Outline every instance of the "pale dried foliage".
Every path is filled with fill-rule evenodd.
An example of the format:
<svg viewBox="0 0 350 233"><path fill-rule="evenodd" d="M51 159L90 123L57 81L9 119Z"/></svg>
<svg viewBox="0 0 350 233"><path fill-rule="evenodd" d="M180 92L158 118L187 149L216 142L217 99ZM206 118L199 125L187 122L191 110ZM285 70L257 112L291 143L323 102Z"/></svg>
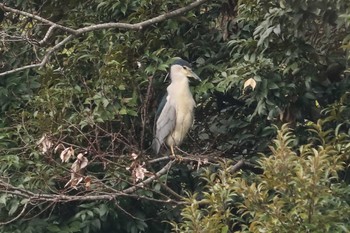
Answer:
<svg viewBox="0 0 350 233"><path fill-rule="evenodd" d="M74 156L74 151L72 147L68 147L63 150L62 151L60 154L60 158L62 162L62 163L67 162L68 162L71 157Z"/></svg>
<svg viewBox="0 0 350 233"><path fill-rule="evenodd" d="M65 187L68 187L66 186L70 185L70 187L77 189L77 185L78 185L84 180L84 176L83 171L84 173L84 169L88 164L88 159L81 153L79 153L74 163L72 164L71 169L71 179L66 183ZM85 185L90 187L91 183L91 178L88 185Z"/></svg>
<svg viewBox="0 0 350 233"><path fill-rule="evenodd" d="M246 88L251 87L252 89L253 90L254 90L257 84L254 78L250 78L244 82L243 91L247 90L246 89Z"/></svg>
<svg viewBox="0 0 350 233"><path fill-rule="evenodd" d="M53 144L50 138L47 134L43 134L43 135L37 143L37 144L39 147L42 154L44 154L48 152L53 146Z"/></svg>
<svg viewBox="0 0 350 233"><path fill-rule="evenodd" d="M140 161L136 159L139 157L136 153L133 153L130 155L133 161L132 162L130 166L130 167L125 168L130 171L131 171L132 175L133 183L144 180L145 176L147 175L151 175L151 173L144 167L146 166L145 162L140 163Z"/></svg>

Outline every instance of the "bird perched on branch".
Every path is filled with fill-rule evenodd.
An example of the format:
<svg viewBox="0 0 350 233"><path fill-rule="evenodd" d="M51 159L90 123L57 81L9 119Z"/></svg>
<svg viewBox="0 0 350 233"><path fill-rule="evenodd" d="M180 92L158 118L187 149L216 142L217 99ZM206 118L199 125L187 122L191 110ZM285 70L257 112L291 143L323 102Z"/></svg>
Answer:
<svg viewBox="0 0 350 233"><path fill-rule="evenodd" d="M195 102L189 87L189 78L193 78L198 80L202 80L192 71L190 63L180 58L178 58L171 64L170 71L171 84L167 88L167 93L163 98L157 110L154 131L154 137L152 147L155 153L158 154L162 145L165 144L171 150L171 154L175 157L174 147L181 144L193 123Z"/></svg>

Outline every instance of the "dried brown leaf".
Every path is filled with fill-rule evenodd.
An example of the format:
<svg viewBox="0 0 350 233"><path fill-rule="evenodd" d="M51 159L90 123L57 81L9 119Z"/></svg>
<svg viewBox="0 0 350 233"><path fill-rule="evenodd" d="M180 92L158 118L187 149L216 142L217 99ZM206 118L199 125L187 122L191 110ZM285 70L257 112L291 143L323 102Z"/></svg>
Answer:
<svg viewBox="0 0 350 233"><path fill-rule="evenodd" d="M49 137L45 133L37 143L37 145L39 145L41 152L44 154L49 150L52 148L53 144Z"/></svg>
<svg viewBox="0 0 350 233"><path fill-rule="evenodd" d="M65 148L63 144L61 143L57 145L54 149L54 153L58 153L56 152L60 149L64 150Z"/></svg>
<svg viewBox="0 0 350 233"><path fill-rule="evenodd" d="M67 147L69 148L65 148L61 153L60 156L62 163L67 162L68 162L70 158L74 155L74 149L71 147Z"/></svg>
<svg viewBox="0 0 350 233"><path fill-rule="evenodd" d="M145 164L136 166L134 170L133 169L133 173L135 180L135 182L139 182L137 181L142 180L145 178L145 174L148 173L147 169L143 167L144 165Z"/></svg>
<svg viewBox="0 0 350 233"><path fill-rule="evenodd" d="M91 188L91 181L92 181L90 177L85 177L84 182L85 182L85 186L86 190L90 190Z"/></svg>
<svg viewBox="0 0 350 233"><path fill-rule="evenodd" d="M76 189L76 186L81 183L84 179L83 178L83 170L88 164L88 159L81 153L79 153L75 162L72 164L71 169L71 179L67 183L65 186L66 188L69 184L71 187Z"/></svg>
<svg viewBox="0 0 350 233"><path fill-rule="evenodd" d="M81 169L85 168L88 164L88 159L85 157L84 156L82 153L79 153L77 157L77 160L80 165L80 169Z"/></svg>
<svg viewBox="0 0 350 233"><path fill-rule="evenodd" d="M136 153L132 153L131 156L133 160L136 160L138 156Z"/></svg>

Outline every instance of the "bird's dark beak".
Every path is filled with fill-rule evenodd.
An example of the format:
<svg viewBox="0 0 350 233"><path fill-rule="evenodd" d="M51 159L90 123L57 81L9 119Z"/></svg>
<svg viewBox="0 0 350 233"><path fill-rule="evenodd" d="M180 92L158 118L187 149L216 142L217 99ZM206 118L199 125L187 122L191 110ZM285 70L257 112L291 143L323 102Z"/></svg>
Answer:
<svg viewBox="0 0 350 233"><path fill-rule="evenodd" d="M189 76L199 81L201 81L201 80L198 75L191 70L188 72L190 73Z"/></svg>

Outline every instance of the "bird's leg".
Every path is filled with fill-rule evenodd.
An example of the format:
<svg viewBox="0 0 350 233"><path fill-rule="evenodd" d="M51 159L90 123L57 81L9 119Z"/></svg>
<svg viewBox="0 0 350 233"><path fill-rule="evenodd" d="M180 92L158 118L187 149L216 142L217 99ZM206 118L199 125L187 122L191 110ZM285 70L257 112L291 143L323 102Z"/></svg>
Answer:
<svg viewBox="0 0 350 233"><path fill-rule="evenodd" d="M175 159L176 156L174 150L174 148L172 144L170 147L172 155Z"/></svg>
<svg viewBox="0 0 350 233"><path fill-rule="evenodd" d="M178 155L175 154L174 146L172 144L170 147L172 155L175 159L175 160L182 161L183 160L182 156Z"/></svg>

